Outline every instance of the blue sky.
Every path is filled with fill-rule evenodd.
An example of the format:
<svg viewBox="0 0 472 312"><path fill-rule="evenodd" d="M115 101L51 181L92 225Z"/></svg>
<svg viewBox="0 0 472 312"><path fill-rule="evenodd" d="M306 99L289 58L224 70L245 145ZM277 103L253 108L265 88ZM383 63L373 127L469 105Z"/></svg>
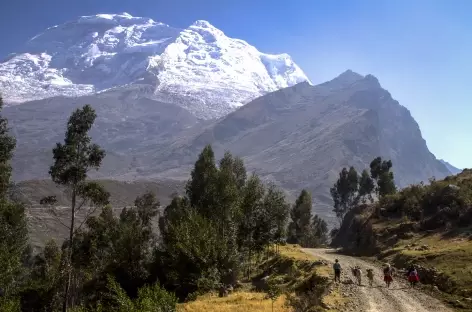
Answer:
<svg viewBox="0 0 472 312"><path fill-rule="evenodd" d="M112 0L13 0L0 2L0 58L15 50L24 42L47 27L72 20L81 15L127 12L135 16L144 16L178 27L185 27L199 19L207 20L230 36L244 39L264 52L288 52L314 83L320 83L333 78L348 68L363 74L371 73L379 78L380 82L400 103L408 108L420 126L429 148L439 158L443 158L459 167L472 167L472 1L466 0L297 0L286 1L278 0Z"/></svg>

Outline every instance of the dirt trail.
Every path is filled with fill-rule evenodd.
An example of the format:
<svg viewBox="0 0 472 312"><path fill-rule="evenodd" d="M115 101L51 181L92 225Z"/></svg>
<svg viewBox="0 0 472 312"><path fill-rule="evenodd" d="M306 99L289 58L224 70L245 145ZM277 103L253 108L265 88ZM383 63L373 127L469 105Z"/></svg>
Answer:
<svg viewBox="0 0 472 312"><path fill-rule="evenodd" d="M332 262L337 258L343 269L341 279L342 282L349 279L354 279L349 268L359 265L362 271L362 285L360 286L342 283L333 287L338 287L341 293L351 299L349 304L339 309L339 311L398 312L450 312L454 311L445 306L440 301L429 296L416 289L411 289L403 276L398 276L394 279L394 283L387 289L383 280L382 269L373 264L354 257L336 254L334 250L328 249L302 249L305 252ZM368 280L366 276L366 268L370 268L374 270L374 282L372 287L368 286Z"/></svg>

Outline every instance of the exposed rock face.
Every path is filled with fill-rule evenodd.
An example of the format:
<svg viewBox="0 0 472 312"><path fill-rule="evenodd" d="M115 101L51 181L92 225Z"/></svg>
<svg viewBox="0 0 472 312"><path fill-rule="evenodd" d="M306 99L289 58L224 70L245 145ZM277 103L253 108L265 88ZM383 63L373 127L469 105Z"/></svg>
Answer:
<svg viewBox="0 0 472 312"><path fill-rule="evenodd" d="M185 140L171 153L175 155L198 151L206 144L211 143L220 155L227 149L238 155L244 156L248 166L267 178L271 178L290 190L306 188L313 192L315 200L322 205L330 202L328 190L342 167L352 165L359 170L366 168L374 157L381 156L392 160L397 185L401 187L409 184L427 180L433 176L440 178L449 174L448 170L428 149L417 124L408 110L393 99L388 91L382 89L376 78L370 75L363 77L348 70L332 81L316 86L302 83L293 87L277 91L257 99L205 129L190 140Z"/></svg>

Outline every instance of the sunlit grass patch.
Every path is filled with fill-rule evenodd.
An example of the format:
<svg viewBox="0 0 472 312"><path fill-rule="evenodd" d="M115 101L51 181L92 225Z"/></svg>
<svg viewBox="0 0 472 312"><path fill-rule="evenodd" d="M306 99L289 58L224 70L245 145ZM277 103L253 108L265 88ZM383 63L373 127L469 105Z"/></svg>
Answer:
<svg viewBox="0 0 472 312"><path fill-rule="evenodd" d="M209 311L222 312L247 312L251 311L258 312L272 312L272 301L267 298L267 294L254 292L236 292L226 297L220 298L215 294L208 294L197 298L197 300L189 303L180 304L177 311L182 312L205 312ZM292 310L284 305L286 298L282 295L274 302L273 309L274 312L291 312Z"/></svg>
<svg viewBox="0 0 472 312"><path fill-rule="evenodd" d="M295 260L308 261L314 261L319 260L314 256L306 253L302 251L300 246L298 245L297 245L288 244L283 246L279 246L279 251L281 255Z"/></svg>

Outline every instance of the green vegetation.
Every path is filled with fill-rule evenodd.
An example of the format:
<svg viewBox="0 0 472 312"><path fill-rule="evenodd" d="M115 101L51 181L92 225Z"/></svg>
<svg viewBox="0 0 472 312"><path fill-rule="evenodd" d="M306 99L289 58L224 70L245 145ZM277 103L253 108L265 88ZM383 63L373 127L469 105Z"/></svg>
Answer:
<svg viewBox="0 0 472 312"><path fill-rule="evenodd" d="M375 189L380 199L371 205L354 206L346 214L339 230L335 235L333 242L348 251L369 256L375 256L379 259L390 262L400 269L413 265L417 266L422 283L429 284L431 290L437 289L443 292L437 293L457 309L472 309L472 267L470 263L472 256L472 170L465 170L460 174L440 180L431 179L429 184L421 183L407 187L397 192L394 187L393 176L390 172L392 165L390 161L383 161L379 157L371 163L371 177L376 185Z"/></svg>
<svg viewBox="0 0 472 312"><path fill-rule="evenodd" d="M0 311L71 311L75 312L94 311L128 311L132 312L163 311L175 311L179 302L189 301L225 287L234 287L244 276L248 282L267 268L267 257L278 260L286 240L289 217L296 226L296 238L306 246L318 245L326 242L327 227L325 222L311 212L311 195L304 190L292 209L286 200L283 192L273 185L264 185L256 174L247 177L243 161L227 152L218 163L210 146L206 146L197 159L183 196L174 196L168 206L161 212L159 201L153 193L147 192L137 197L132 207L124 207L117 216L109 204L109 194L100 182L87 180L89 171L99 169L106 152L92 142L88 132L92 128L96 115L91 106L87 105L72 113L67 124L64 142L57 144L53 150L54 160L49 172L52 180L64 192L71 207L69 219L65 223L64 214L55 193L41 199L41 204L49 208L51 213L68 231L69 235L60 247L53 239L40 250L33 252L29 244L25 208L9 196L11 170L9 162L15 146L13 138L8 135L6 120L0 119L0 259L0 280L3 295L0 299ZM312 282L293 290L306 295L308 291L321 294L323 284ZM286 296L278 297L278 289L271 288L269 294L275 307ZM298 297L290 298L294 303Z"/></svg>
<svg viewBox="0 0 472 312"><path fill-rule="evenodd" d="M280 312L320 311L320 304L323 291L329 281L328 274L330 267L314 257L301 251L301 247L297 245L280 245L277 249L270 245L265 251L265 259L261 260L254 268L253 276L247 280L252 283L244 284L227 296L219 297L214 291L200 296L194 301L178 304L178 311L198 312L209 311L250 311L269 312L273 311ZM251 292L251 284L258 289L265 292Z"/></svg>
<svg viewBox="0 0 472 312"><path fill-rule="evenodd" d="M370 164L371 178L375 180L377 186L375 188L378 197L382 198L382 197L390 194L394 194L396 191L396 187L394 181L394 174L390 171L392 167L392 163L390 160L386 161L380 157L376 157Z"/></svg>
<svg viewBox="0 0 472 312"><path fill-rule="evenodd" d="M304 247L318 247L327 244L328 240L327 233L328 235L328 230L327 223L318 216L312 214L312 202L311 195L306 190L302 190L290 213L291 221L288 228L288 238L287 242L293 244L298 244Z"/></svg>
<svg viewBox="0 0 472 312"><path fill-rule="evenodd" d="M396 192L393 172L391 172L392 162L383 160L379 156L370 163L370 176L368 170L363 170L360 176L354 167L347 168L343 168L339 174L339 178L330 190L334 205L333 210L337 217L341 225L347 213L360 203L373 202L373 191L379 199Z"/></svg>
<svg viewBox="0 0 472 312"><path fill-rule="evenodd" d="M99 168L105 155L105 151L95 144L91 144L91 139L88 134L95 120L96 116L95 112L88 104L81 109L77 109L71 116L68 122L65 137L64 144L58 143L53 150L54 163L50 168L49 173L52 179L56 184L65 186L71 198L71 217L69 225L65 225L69 231L69 243L65 247L65 261L64 265L67 276L64 280L64 296L61 309L65 312L73 300L69 294L74 272L71 263L74 256L73 249L76 231L80 230L81 224L77 227L75 220L75 216L80 209L85 209L85 205L89 206L102 207L108 203L109 194L104 189L101 185L95 182L86 182L87 174L89 170ZM55 196L48 196L41 200L41 204L44 204L53 206L56 202ZM95 210L89 208L91 215ZM50 212L55 213L54 207ZM87 218L83 222L87 222Z"/></svg>
<svg viewBox="0 0 472 312"><path fill-rule="evenodd" d="M25 274L22 262L23 255L27 249L27 226L24 206L9 199L9 194L8 189L10 184L11 174L11 169L9 162L13 154L16 143L15 139L8 134L8 125L7 120L0 115L0 239L0 285L3 295L0 301L0 311L13 311L18 310L19 306L15 296L21 290L21 281ZM0 97L0 113L3 106L2 100Z"/></svg>

